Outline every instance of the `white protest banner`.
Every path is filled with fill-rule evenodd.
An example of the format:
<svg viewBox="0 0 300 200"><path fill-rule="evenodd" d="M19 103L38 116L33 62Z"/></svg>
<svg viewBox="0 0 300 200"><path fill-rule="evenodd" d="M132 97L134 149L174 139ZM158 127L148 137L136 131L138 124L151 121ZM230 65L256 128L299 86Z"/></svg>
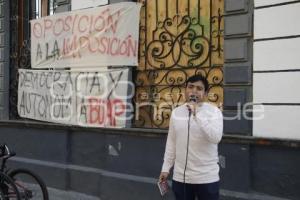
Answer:
<svg viewBox="0 0 300 200"><path fill-rule="evenodd" d="M134 95L128 93L129 87L135 87L128 80L128 69L118 70L113 70L105 72L82 72L62 71L40 70L33 70L19 69L18 107L18 112L21 117L50 122L63 123L63 124L74 125L100 127L125 127L127 122L133 116L129 115L133 112L132 106L128 101ZM135 91L131 88L130 91Z"/></svg>
<svg viewBox="0 0 300 200"><path fill-rule="evenodd" d="M134 66L138 65L138 50L139 28L139 19L141 4L132 2L124 2L105 6L68 12L53 15L37 19L31 21L31 68L49 68L82 67L115 66L117 65Z"/></svg>

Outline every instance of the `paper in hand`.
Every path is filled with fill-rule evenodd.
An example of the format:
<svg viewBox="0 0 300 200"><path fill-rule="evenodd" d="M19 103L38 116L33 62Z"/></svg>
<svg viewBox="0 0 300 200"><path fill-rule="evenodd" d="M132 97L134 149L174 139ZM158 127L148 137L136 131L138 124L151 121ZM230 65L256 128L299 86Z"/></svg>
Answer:
<svg viewBox="0 0 300 200"><path fill-rule="evenodd" d="M157 184L160 191L161 196L164 196L168 191L169 187L167 181L160 181L162 182L158 182Z"/></svg>

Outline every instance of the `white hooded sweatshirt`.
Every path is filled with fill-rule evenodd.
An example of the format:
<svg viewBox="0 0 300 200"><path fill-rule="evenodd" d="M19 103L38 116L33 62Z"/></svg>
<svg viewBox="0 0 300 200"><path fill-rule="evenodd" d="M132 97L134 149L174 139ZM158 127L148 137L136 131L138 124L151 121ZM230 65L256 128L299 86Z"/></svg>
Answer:
<svg viewBox="0 0 300 200"><path fill-rule="evenodd" d="M193 184L204 184L219 181L218 149L218 144L222 138L223 128L223 117L221 111L216 107L208 103L203 103L197 107L195 116L191 115L190 119L189 142L188 141L188 131L189 111L186 104L185 104L174 109L171 116L164 158L164 162L162 168L162 172L169 172L170 168L174 165L173 180ZM188 145L188 156L187 153L187 143ZM184 169L185 171L185 179L184 176Z"/></svg>

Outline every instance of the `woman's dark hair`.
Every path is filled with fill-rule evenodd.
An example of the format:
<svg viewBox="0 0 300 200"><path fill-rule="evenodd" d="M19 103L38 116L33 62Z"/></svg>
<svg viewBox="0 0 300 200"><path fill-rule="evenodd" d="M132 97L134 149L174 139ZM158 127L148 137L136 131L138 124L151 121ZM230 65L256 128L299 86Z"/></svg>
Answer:
<svg viewBox="0 0 300 200"><path fill-rule="evenodd" d="M207 79L203 76L201 74L197 75L194 75L188 78L186 82L186 87L189 82L192 83L199 81L200 81L204 84L205 90L206 93L208 90L209 85Z"/></svg>

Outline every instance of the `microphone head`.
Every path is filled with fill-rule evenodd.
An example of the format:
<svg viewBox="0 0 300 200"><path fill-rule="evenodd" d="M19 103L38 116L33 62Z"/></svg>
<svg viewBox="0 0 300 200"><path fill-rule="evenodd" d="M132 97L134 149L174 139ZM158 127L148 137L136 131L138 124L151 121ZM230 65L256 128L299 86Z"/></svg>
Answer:
<svg viewBox="0 0 300 200"><path fill-rule="evenodd" d="M197 98L198 99L196 95L190 95L189 100L191 102L197 102Z"/></svg>

